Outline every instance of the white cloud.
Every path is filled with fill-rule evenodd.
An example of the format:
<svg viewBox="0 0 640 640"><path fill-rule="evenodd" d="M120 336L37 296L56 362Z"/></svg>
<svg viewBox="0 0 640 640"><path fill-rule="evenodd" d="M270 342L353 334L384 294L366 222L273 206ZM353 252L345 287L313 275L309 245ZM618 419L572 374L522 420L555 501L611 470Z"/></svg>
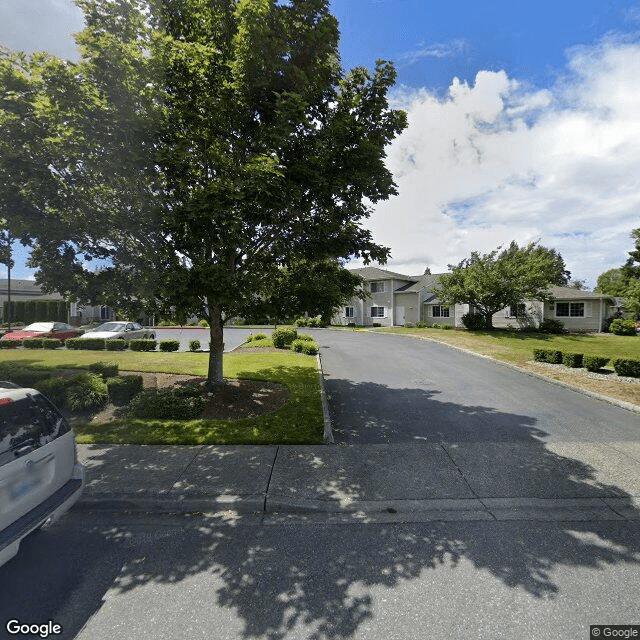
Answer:
<svg viewBox="0 0 640 640"><path fill-rule="evenodd" d="M609 40L590 48L583 47L570 50L566 75L554 87L544 90L530 89L503 72L479 71L472 87L454 78L447 96L440 97L426 90L398 92L397 99L409 114L409 127L388 149L388 165L395 175L401 195L378 205L368 224L378 242L392 247L390 269L419 274L428 263L433 271L445 271L449 263L457 263L473 250L488 251L515 238L520 244L539 239L543 245L559 249L574 277L586 280L592 286L600 272L623 263L631 247L630 230L640 226L640 85L637 71L640 67L640 45Z"/></svg>
<svg viewBox="0 0 640 640"><path fill-rule="evenodd" d="M405 53L399 56L399 63L406 66L413 64L419 60L426 58L434 58L438 59L451 58L464 52L468 47L467 42L463 39L456 39L451 41L443 43L434 43L427 45L420 45L418 49Z"/></svg>

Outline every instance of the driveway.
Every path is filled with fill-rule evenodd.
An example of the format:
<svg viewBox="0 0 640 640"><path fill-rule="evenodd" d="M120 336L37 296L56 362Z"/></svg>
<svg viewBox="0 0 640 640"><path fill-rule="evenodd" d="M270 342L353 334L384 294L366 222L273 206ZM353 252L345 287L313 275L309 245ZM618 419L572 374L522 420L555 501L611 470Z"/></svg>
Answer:
<svg viewBox="0 0 640 640"><path fill-rule="evenodd" d="M569 389L552 384L496 363L432 342L385 334L322 330L313 332L320 345L336 441L343 443L396 443L419 442L470 443L582 442L597 443L639 441L640 418L637 414Z"/></svg>

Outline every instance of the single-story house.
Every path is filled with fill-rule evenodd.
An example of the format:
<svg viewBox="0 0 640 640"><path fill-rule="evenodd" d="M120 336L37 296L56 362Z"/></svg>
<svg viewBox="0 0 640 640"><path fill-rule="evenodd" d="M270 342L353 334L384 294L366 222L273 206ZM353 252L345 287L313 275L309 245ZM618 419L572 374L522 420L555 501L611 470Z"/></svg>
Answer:
<svg viewBox="0 0 640 640"><path fill-rule="evenodd" d="M349 270L364 278L367 295L365 300L355 297L335 314L332 320L332 324L371 326L375 324L382 326L399 326L424 322L428 325L436 324L463 327L462 316L470 311L468 304L443 305L438 296L438 282L441 274L426 274L418 276L410 276L373 267ZM543 319L561 320L568 330L591 332L600 332L605 319L614 315L617 311L616 302L611 296L565 287L549 287L553 300L549 301L534 300L526 301L516 308L508 307L493 315L493 326L499 328L529 326L538 326Z"/></svg>
<svg viewBox="0 0 640 640"><path fill-rule="evenodd" d="M27 301L63 300L62 296L56 292L50 293L44 293L39 285L33 280L12 278L10 283L11 289L10 293L12 302ZM75 303L69 303L68 322L76 325L85 324L96 321L100 322L115 319L115 313L110 307L102 306L79 305ZM7 322L3 316L4 310L4 302L8 301L9 293L9 284L8 279L0 279L0 318L2 322Z"/></svg>

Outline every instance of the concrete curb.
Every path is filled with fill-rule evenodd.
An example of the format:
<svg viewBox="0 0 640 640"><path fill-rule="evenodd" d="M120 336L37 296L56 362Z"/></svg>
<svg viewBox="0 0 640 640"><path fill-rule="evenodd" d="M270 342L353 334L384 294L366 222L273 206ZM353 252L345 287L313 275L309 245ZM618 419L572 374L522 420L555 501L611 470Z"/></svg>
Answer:
<svg viewBox="0 0 640 640"><path fill-rule="evenodd" d="M386 334L372 330L365 329L366 332L379 335L392 335L399 336L432 342L470 355L488 360L495 363L558 386L560 386L628 410L635 413L640 413L640 406L572 385L566 382L554 379L500 360L487 355L478 353L465 348L439 341L433 338L400 333Z"/></svg>
<svg viewBox="0 0 640 640"><path fill-rule="evenodd" d="M321 400L323 413L324 428L323 437L325 444L334 444L335 442L333 434L327 398L325 387L322 360L319 352L318 351L317 358L321 396Z"/></svg>

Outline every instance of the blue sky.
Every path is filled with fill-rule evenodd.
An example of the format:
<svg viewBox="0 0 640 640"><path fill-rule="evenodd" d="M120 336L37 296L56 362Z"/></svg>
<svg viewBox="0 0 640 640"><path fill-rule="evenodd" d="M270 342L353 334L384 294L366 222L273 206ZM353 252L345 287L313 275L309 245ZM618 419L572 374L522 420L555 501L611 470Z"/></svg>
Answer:
<svg viewBox="0 0 640 640"><path fill-rule="evenodd" d="M593 286L598 273L622 263L631 247L630 231L640 226L640 2L627 0L498 1L333 0L330 5L340 24L343 67L372 66L377 57L394 61L399 79L392 96L394 105L407 109L410 127L388 148L388 163L399 186L401 195L378 205L367 222L377 240L393 249L389 269L418 275L427 265L436 273L465 258L472 250L488 251L513 239L521 243L537 240L560 251L573 275ZM81 28L81 17L70 0L2 0L0 7L0 41L15 49L45 49L63 57L75 57L71 33ZM18 250L14 277L29 277L33 274L23 266L24 255Z"/></svg>

